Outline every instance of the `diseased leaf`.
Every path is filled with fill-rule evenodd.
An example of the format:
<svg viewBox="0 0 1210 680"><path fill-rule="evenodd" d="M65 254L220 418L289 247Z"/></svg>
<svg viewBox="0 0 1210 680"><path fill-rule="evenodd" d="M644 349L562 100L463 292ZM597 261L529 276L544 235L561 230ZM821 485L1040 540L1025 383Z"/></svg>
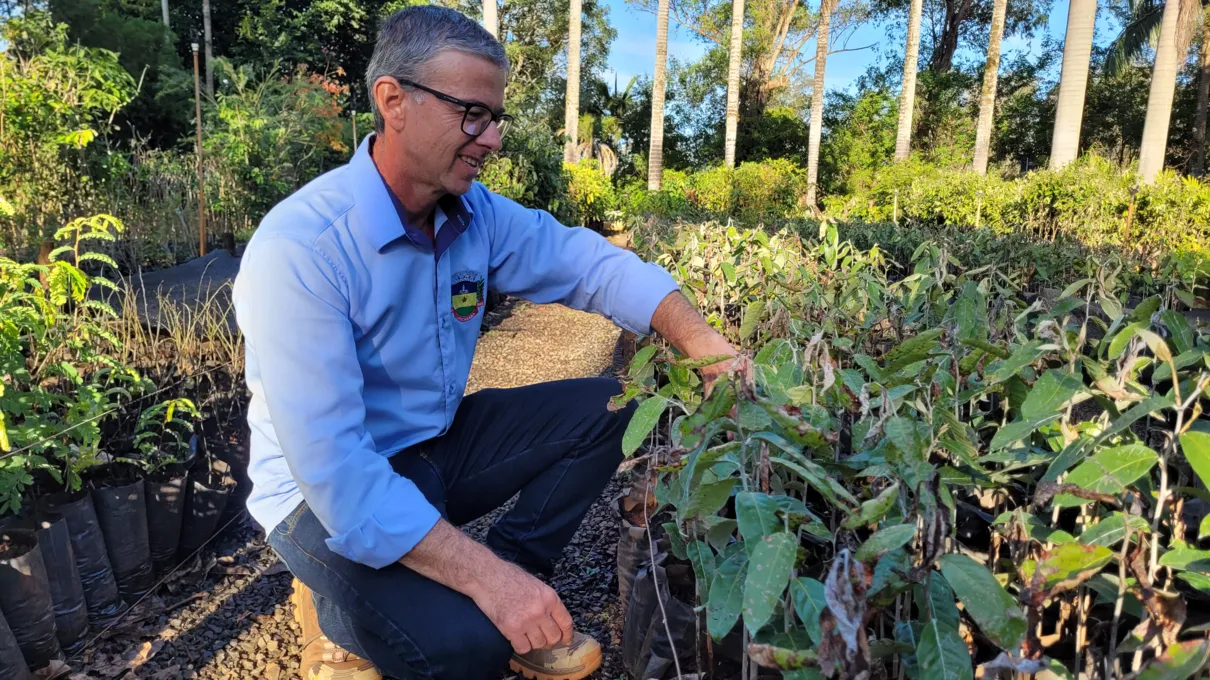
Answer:
<svg viewBox="0 0 1210 680"><path fill-rule="evenodd" d="M1139 329L1144 325L1137 323L1133 323L1126 326L1115 335L1110 342L1107 357L1110 359L1118 359L1122 354Z"/></svg>
<svg viewBox="0 0 1210 680"><path fill-rule="evenodd" d="M743 491L737 494L735 504L738 527L751 552L762 537L785 529L785 522L778 518L776 513L779 507L778 500L771 495L757 492Z"/></svg>
<svg viewBox="0 0 1210 680"><path fill-rule="evenodd" d="M816 579L801 577L791 583L791 594L796 613L802 622L807 633L817 645L821 641L821 634L819 622L820 616L826 607L825 592L825 585Z"/></svg>
<svg viewBox="0 0 1210 680"><path fill-rule="evenodd" d="M877 497L863 502L858 513L850 516L842 523L842 528L853 529L864 525L873 524L882 519L893 506L898 497L899 487L897 482L883 490Z"/></svg>
<svg viewBox="0 0 1210 680"><path fill-rule="evenodd" d="M1115 319L1122 315L1122 304L1116 299L1101 293L1099 299L1101 308L1110 319Z"/></svg>
<svg viewBox="0 0 1210 680"><path fill-rule="evenodd" d="M1030 582L1036 582L1041 578L1041 589L1052 595L1073 588L1094 575L1112 559L1114 552L1103 546L1088 546L1075 543L1067 543L1053 548L1037 567Z"/></svg>
<svg viewBox="0 0 1210 680"><path fill-rule="evenodd" d="M659 346L655 344L650 344L638 350L631 361L629 372L629 377L633 379L638 377L651 361L654 356L659 350Z"/></svg>
<svg viewBox="0 0 1210 680"><path fill-rule="evenodd" d="M652 396L640 403L633 415L623 436L622 447L624 456L630 456L638 450L655 427L668 404L667 400L660 396Z"/></svg>
<svg viewBox="0 0 1210 680"><path fill-rule="evenodd" d="M921 680L973 680L973 671L971 659L966 644L956 630L935 618L925 622L919 645L916 652Z"/></svg>
<svg viewBox="0 0 1210 680"><path fill-rule="evenodd" d="M863 543L855 554L855 558L862 562L869 563L873 562L883 555L910 542L915 535L917 529L915 524L901 524L882 529L873 534Z"/></svg>
<svg viewBox="0 0 1210 680"><path fill-rule="evenodd" d="M797 537L789 532L781 532L763 537L751 554L743 592L743 618L749 633L754 634L764 626L772 616L789 583L792 570L797 553Z"/></svg>
<svg viewBox="0 0 1210 680"><path fill-rule="evenodd" d="M923 623L912 621L901 621L895 625L895 637L896 641L911 647L912 652L900 652L900 661L905 672L905 677L911 680L919 680L919 669L916 651L919 647L920 635L923 630Z"/></svg>
<svg viewBox="0 0 1210 680"><path fill-rule="evenodd" d="M1152 660L1136 674L1130 676L1130 680L1185 680L1200 672L1210 661L1210 640L1203 639L1175 643L1169 646L1163 655Z"/></svg>
<svg viewBox="0 0 1210 680"><path fill-rule="evenodd" d="M689 560L693 566L697 583L710 584L717 566L717 559L714 553L707 544L699 540L693 540L686 543L686 552Z"/></svg>
<svg viewBox="0 0 1210 680"><path fill-rule="evenodd" d="M707 605L707 628L710 635L716 640L720 640L730 632L738 619L743 601L743 592L744 578L748 564L748 556L746 552L740 551L719 565L709 585Z"/></svg>
<svg viewBox="0 0 1210 680"><path fill-rule="evenodd" d="M682 521L698 517L714 514L724 505L730 496L732 490L738 480L731 478L711 483L698 485L692 492L686 505L682 510Z"/></svg>
<svg viewBox="0 0 1210 680"><path fill-rule="evenodd" d="M1021 406L1022 415L1025 420L1029 420L1053 414L1059 411L1062 406L1083 390L1083 382L1076 376L1056 369L1052 369L1045 372L1035 383L1025 401Z"/></svg>
<svg viewBox="0 0 1210 680"><path fill-rule="evenodd" d="M966 610L989 638L1003 649L1011 651L1018 649L1026 633L1026 620L1015 600L1003 587L986 567L961 553L951 553L940 557L940 566L946 580L962 602Z"/></svg>

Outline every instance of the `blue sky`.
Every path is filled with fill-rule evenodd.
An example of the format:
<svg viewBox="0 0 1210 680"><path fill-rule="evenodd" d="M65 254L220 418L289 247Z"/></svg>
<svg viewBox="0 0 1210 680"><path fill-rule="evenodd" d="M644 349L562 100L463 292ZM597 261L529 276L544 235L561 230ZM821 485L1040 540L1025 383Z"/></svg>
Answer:
<svg viewBox="0 0 1210 680"><path fill-rule="evenodd" d="M617 29L618 35L612 46L609 65L616 73L620 85L624 86L631 76L652 73L654 58L655 15L630 6L623 0L606 0L612 25ZM879 50L902 52L901 38L888 38L888 29L875 24L859 27L850 42L850 46L875 45L873 49L833 54L829 58L825 76L828 91L848 89L879 57ZM696 60L704 54L706 47L691 31L678 27L673 19L669 29L669 56L686 61ZM1067 4L1066 0L1055 0L1046 31L1061 44L1066 24ZM1044 34L1040 33L1030 41L1019 38L1005 39L1002 61L1006 61L1012 53L1028 52L1035 53L1042 48ZM1100 43L1112 29L1103 13L1098 16L1097 38ZM819 0L807 0L816 7ZM813 51L814 47L810 45L804 49Z"/></svg>

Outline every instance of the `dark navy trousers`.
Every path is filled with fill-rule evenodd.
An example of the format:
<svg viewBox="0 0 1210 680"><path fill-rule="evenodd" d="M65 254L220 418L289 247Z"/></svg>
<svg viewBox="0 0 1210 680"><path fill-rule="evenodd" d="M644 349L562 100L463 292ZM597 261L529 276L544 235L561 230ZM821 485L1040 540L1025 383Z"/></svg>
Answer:
<svg viewBox="0 0 1210 680"><path fill-rule="evenodd" d="M622 391L616 380L600 378L559 381L512 389L483 390L463 399L448 433L391 456L394 471L412 480L446 520L458 526L482 517L517 496L516 504L488 531L487 544L497 554L535 573L549 573L621 461L621 441L635 404L617 412L607 410L608 399ZM267 540L295 576L314 591L322 630L334 643L373 662L386 676L397 680L434 679L469 680L499 678L511 655L511 646L470 598L397 564L379 570L345 559L326 548L327 532L305 503L270 532Z"/></svg>

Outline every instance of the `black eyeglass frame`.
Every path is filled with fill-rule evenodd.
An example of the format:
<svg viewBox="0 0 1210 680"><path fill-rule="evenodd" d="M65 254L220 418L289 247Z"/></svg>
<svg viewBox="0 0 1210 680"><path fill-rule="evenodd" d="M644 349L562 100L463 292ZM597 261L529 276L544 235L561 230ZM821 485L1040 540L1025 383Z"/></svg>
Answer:
<svg viewBox="0 0 1210 680"><path fill-rule="evenodd" d="M510 115L502 112L497 113L486 105L478 102L468 102L428 87L407 79L395 78L401 85L415 88L428 93L441 100L459 107L463 108L464 112L461 124L461 131L471 137L476 138L484 133L492 122L497 123L499 133L502 138L510 123L515 119ZM466 122L472 109L482 109L491 117L479 133L472 133L466 130Z"/></svg>

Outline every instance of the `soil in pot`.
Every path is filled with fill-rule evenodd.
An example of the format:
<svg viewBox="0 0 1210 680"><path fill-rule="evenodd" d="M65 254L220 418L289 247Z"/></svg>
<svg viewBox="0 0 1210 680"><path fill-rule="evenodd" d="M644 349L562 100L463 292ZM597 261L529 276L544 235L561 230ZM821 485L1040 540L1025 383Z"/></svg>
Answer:
<svg viewBox="0 0 1210 680"><path fill-rule="evenodd" d="M53 604L57 638L64 653L70 657L82 651L89 625L87 607L83 589L72 551L70 530L65 516L52 512L45 512L35 520L39 545L47 575L50 595Z"/></svg>
<svg viewBox="0 0 1210 680"><path fill-rule="evenodd" d="M33 676L29 669L13 634L5 619L0 614L0 680L33 680Z"/></svg>
<svg viewBox="0 0 1210 680"><path fill-rule="evenodd" d="M29 668L40 669L63 656L56 634L54 611L46 571L36 533L27 530L11 529L0 533L0 607Z"/></svg>
<svg viewBox="0 0 1210 680"><path fill-rule="evenodd" d="M190 557L203 546L215 531L226 507L234 482L230 475L222 472L216 472L212 465L199 465L191 474L187 481L188 489L188 497L182 524L177 556L183 560Z"/></svg>
<svg viewBox="0 0 1210 680"><path fill-rule="evenodd" d="M64 492L44 497L40 503L41 508L61 514L66 521L71 543L71 551L84 595L89 623L94 626L105 627L117 620L127 609L127 605L121 600L91 495L86 490L75 492Z"/></svg>
<svg viewBox="0 0 1210 680"><path fill-rule="evenodd" d="M158 574L166 574L175 564L175 557L179 545L186 498L186 477L183 468L174 466L152 475L143 481L146 504L149 550L154 570Z"/></svg>
<svg viewBox="0 0 1210 680"><path fill-rule="evenodd" d="M132 605L155 586L155 577L151 562L148 534L147 515L143 479L127 466L106 465L92 474L92 496L109 558L122 598Z"/></svg>

